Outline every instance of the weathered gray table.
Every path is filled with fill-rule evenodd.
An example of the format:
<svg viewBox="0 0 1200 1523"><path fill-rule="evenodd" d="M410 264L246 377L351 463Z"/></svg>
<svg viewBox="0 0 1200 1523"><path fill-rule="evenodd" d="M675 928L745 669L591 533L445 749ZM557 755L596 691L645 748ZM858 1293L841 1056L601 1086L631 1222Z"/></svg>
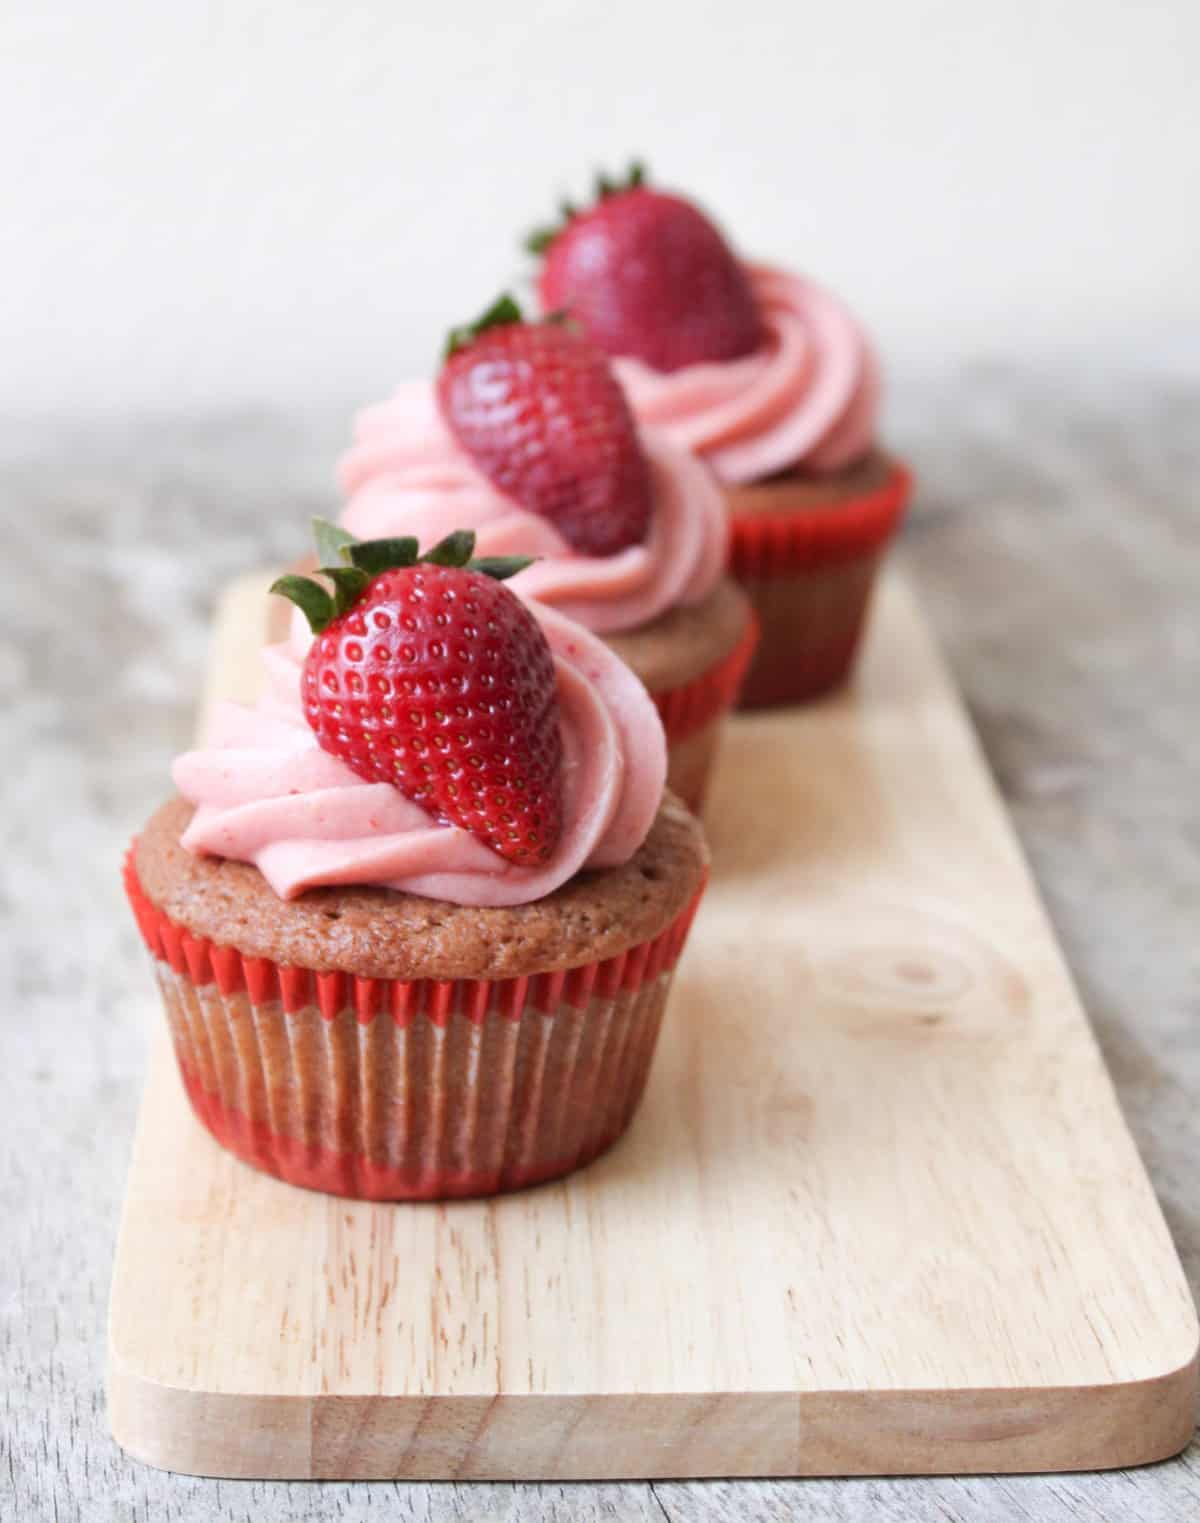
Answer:
<svg viewBox="0 0 1200 1523"><path fill-rule="evenodd" d="M213 594L225 577L295 549L308 515L333 505L327 480L341 422L231 416L98 427L0 425L0 491L8 551L0 626L0 949L7 995L0 1036L0 1520L218 1520L264 1523L382 1518L955 1520L959 1523L1117 1519L1191 1523L1200 1515L1200 1445L1180 1460L1139 1472L1035 1478L541 1486L295 1485L208 1481L161 1474L132 1463L108 1439L103 1402L104 1324L113 1241L142 1073L147 977L118 888L118 860L133 829L167 786L166 763L188 736ZM1200 833L1195 795L1200 768L1200 381L1130 373L1085 391L1042 378L983 373L911 392L897 408L895 440L916 459L923 485L907 548L1036 869L1191 1278L1200 1287L1200 941Z"/></svg>

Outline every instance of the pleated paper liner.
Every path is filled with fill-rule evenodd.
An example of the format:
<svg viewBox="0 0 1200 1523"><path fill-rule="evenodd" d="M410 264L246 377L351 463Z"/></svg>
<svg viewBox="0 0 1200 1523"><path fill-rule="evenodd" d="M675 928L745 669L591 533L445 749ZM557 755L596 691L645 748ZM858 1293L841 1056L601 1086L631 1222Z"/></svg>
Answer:
<svg viewBox="0 0 1200 1523"><path fill-rule="evenodd" d="M841 685L850 675L865 625L876 574L885 552L900 525L912 490L911 472L897 462L882 485L858 498L823 505L773 506L770 512L738 514L732 518L730 570L751 598L761 623L761 639L739 695L742 708L776 705L813 699ZM787 481L755 486L753 492L788 493Z"/></svg>
<svg viewBox="0 0 1200 1523"><path fill-rule="evenodd" d="M737 579L750 584L775 577L788 577L799 571L861 559L880 551L892 538L900 524L912 490L912 473L903 465L894 461L884 483L859 497L822 504L810 501L791 508L772 506L771 511L735 513L731 521L730 570ZM790 487L787 479L755 485L748 489L750 495L769 494L785 499ZM806 483L808 494L813 483Z"/></svg>
<svg viewBox="0 0 1200 1523"><path fill-rule="evenodd" d="M670 689L651 693L664 728L668 750L668 786L696 815L701 812L717 750L721 725L736 703L759 640L759 618L752 612L738 641L723 659L689 682Z"/></svg>
<svg viewBox="0 0 1200 1523"><path fill-rule="evenodd" d="M492 1195L561 1176L597 1157L628 1127L644 1089L675 967L703 891L656 937L612 958L568 970L493 981L369 979L286 966L193 936L148 901L129 857L125 866L125 889L158 975L181 1077L194 1111L217 1141L248 1163L293 1184L355 1198L410 1200Z"/></svg>

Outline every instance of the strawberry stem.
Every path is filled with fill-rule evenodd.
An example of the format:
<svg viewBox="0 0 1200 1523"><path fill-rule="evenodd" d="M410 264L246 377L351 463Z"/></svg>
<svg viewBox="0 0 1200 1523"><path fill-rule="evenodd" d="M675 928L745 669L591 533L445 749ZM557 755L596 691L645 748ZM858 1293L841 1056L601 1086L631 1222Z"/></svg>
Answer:
<svg viewBox="0 0 1200 1523"><path fill-rule="evenodd" d="M532 230L523 240L522 245L525 251L536 256L544 254L562 229L559 225L543 225Z"/></svg>
<svg viewBox="0 0 1200 1523"><path fill-rule="evenodd" d="M631 161L624 176L611 177L604 169L597 172L594 181L594 202L640 187L648 181L648 172L644 161L636 159ZM541 257L580 211L568 198L562 198L559 204L560 221L556 224L543 224L532 230L522 241L525 251Z"/></svg>
<svg viewBox="0 0 1200 1523"><path fill-rule="evenodd" d="M344 553L348 555L353 565L372 575L377 575L391 569L398 569L416 564L418 557L418 541L413 535L362 542L354 541L347 546Z"/></svg>
<svg viewBox="0 0 1200 1523"><path fill-rule="evenodd" d="M457 530L449 534L421 557L422 562L448 567L465 567L470 560L475 546L475 535L473 531Z"/></svg>
<svg viewBox="0 0 1200 1523"><path fill-rule="evenodd" d="M334 590L333 602L334 608L334 617L338 617L350 609L370 584L372 578L367 572L355 567L342 566L332 567L322 566L318 572L333 584Z"/></svg>
<svg viewBox="0 0 1200 1523"><path fill-rule="evenodd" d="M294 575L286 575L277 579L269 589L270 593L280 595L290 600L304 613L314 634L320 634L335 617L333 599L325 589L310 578Z"/></svg>
<svg viewBox="0 0 1200 1523"><path fill-rule="evenodd" d="M354 536L338 525L318 516L314 516L311 523L319 560L322 565L332 565L342 560L344 547L354 542Z"/></svg>
<svg viewBox="0 0 1200 1523"><path fill-rule="evenodd" d="M508 557L482 557L472 560L467 568L499 581L504 581L516 575L534 563L535 557L510 556Z"/></svg>
<svg viewBox="0 0 1200 1523"><path fill-rule="evenodd" d="M475 542L474 531L455 530L422 556L418 556L418 540L411 536L358 541L351 533L326 520L313 518L313 529L320 560L340 560L342 564L320 566L316 574L327 579L333 586L332 594L313 578L289 574L276 579L268 591L287 598L305 614L313 634L320 634L336 619L353 607L375 578L391 570L406 569L422 564L474 571L498 581L506 580L532 564L533 558L521 556L472 558Z"/></svg>
<svg viewBox="0 0 1200 1523"><path fill-rule="evenodd" d="M520 307L511 294L504 292L474 322L451 329L447 337L442 360L448 359L460 349L467 346L488 329L523 322L523 315Z"/></svg>

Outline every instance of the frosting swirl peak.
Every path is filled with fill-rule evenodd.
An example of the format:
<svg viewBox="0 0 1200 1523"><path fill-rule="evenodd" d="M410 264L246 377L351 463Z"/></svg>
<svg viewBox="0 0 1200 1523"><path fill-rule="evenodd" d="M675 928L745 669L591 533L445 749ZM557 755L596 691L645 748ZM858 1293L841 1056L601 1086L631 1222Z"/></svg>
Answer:
<svg viewBox="0 0 1200 1523"><path fill-rule="evenodd" d="M756 353L731 361L692 365L670 373L657 372L634 358L615 359L614 365L640 422L665 430L677 444L706 458L721 480L735 485L754 481L800 465L815 473L833 473L859 460L873 444L880 394L878 364L866 337L841 301L808 279L762 264L746 266L767 331L767 344Z"/></svg>
<svg viewBox="0 0 1200 1523"><path fill-rule="evenodd" d="M640 682L604 644L557 612L529 603L550 644L556 672L564 751L564 828L550 861L540 867L515 866L461 827L439 823L391 784L365 781L340 759L322 750L302 711L300 682L310 637L300 614L294 616L289 640L263 650L267 684L255 708L227 702L218 707L204 745L177 758L172 772L177 788L196 808L181 842L190 851L253 863L280 897L287 900L316 885L374 885L471 906L519 905L543 898L582 869L617 865L633 855L650 829L661 799L667 767L662 723Z"/></svg>

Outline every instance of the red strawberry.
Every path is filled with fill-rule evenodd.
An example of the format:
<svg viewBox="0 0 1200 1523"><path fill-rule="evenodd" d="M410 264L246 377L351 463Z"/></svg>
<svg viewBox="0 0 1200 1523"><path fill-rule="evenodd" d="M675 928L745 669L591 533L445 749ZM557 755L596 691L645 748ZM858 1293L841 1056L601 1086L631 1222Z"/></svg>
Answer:
<svg viewBox="0 0 1200 1523"><path fill-rule="evenodd" d="M530 250L544 255L538 287L546 310L567 309L601 348L612 355L633 356L663 373L701 362L733 360L753 352L763 341L763 325L746 272L714 224L691 202L644 186L642 168L635 164L623 186L598 178L596 204L581 212L566 204L564 228L536 233L529 241Z"/></svg>
<svg viewBox="0 0 1200 1523"><path fill-rule="evenodd" d="M549 519L572 547L586 555L607 556L646 539L651 517L651 477L627 401L603 353L570 326L556 320L527 324L513 299L503 296L475 325L453 331L438 385L439 404L450 430L477 466L498 488L531 511Z"/></svg>
<svg viewBox="0 0 1200 1523"><path fill-rule="evenodd" d="M323 749L341 759L366 781L390 783L440 821L462 826L508 861L526 866L542 865L554 851L563 824L563 758L555 668L547 639L529 608L499 581L529 562L470 561L474 535L454 534L419 561L413 539L359 543L330 525L319 525L318 544L322 560L343 562L321 570L334 584L334 595L306 577L284 576L271 589L289 597L306 611L316 635L304 664L301 687L304 712Z"/></svg>

